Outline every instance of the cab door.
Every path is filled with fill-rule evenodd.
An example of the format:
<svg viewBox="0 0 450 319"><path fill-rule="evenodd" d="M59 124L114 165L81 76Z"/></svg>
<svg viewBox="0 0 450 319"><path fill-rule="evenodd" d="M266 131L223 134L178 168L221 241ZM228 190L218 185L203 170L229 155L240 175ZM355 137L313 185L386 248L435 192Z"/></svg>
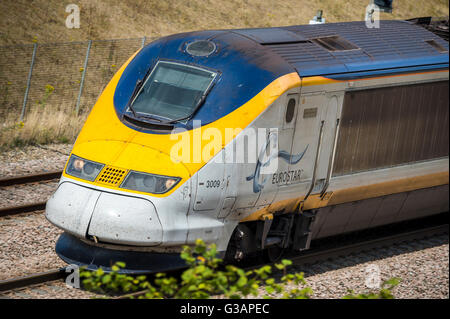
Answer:
<svg viewBox="0 0 450 319"><path fill-rule="evenodd" d="M323 122L322 133L322 138L319 157L316 166L316 175L315 184L311 192L312 194L321 193L326 187L327 180L331 177L332 164L336 147L337 138L339 126L339 106L343 99L343 95L335 93L326 94L321 116L321 121Z"/></svg>
<svg viewBox="0 0 450 319"><path fill-rule="evenodd" d="M302 94L299 100L299 103L292 147L292 154L303 154L302 158L299 162L289 165L289 170L294 172L294 176L288 184L294 184L306 182L312 180L313 173L316 154L319 141L319 136L321 127L322 113L322 109L325 102L325 97L324 92L316 92L311 94Z"/></svg>
<svg viewBox="0 0 450 319"><path fill-rule="evenodd" d="M293 154L305 152L304 157L298 164L294 164L290 166L290 170L299 171L299 178L291 183L305 183L305 191L309 191L313 194L321 192L325 185L330 168L330 161L335 150L334 148L338 125L338 107L341 96L324 92L316 92L301 95L292 149ZM311 183L314 183L311 190Z"/></svg>

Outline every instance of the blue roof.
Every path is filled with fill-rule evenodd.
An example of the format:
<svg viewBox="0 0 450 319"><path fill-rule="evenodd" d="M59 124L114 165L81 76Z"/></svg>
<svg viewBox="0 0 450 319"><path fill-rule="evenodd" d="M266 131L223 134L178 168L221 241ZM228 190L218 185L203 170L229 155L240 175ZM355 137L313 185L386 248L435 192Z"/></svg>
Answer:
<svg viewBox="0 0 450 319"><path fill-rule="evenodd" d="M398 68L426 66L433 68L448 67L448 46L448 42L422 27L406 21L381 20L379 28L368 28L364 21L281 27L277 28L237 30L235 32L256 41L275 52L293 66L301 76L330 75L341 73L347 73ZM360 49L340 51L330 51L310 39L318 38L338 35L356 46ZM428 40L433 40L446 49L447 52L441 53L426 42Z"/></svg>
<svg viewBox="0 0 450 319"><path fill-rule="evenodd" d="M300 77L321 76L336 79L351 79L430 70L448 69L448 43L433 33L411 22L399 21L380 21L380 28L368 29L364 22L351 22L269 28L232 30L212 30L183 33L161 38L145 46L126 67L117 85L114 96L114 105L118 116L122 118L127 108L127 104L138 80L142 80L158 60L166 60L189 64L217 71L219 75L216 83L202 106L186 124L174 123L175 127L192 128L193 120L200 119L203 124L208 124L228 114L248 101L278 77L297 71ZM194 41L206 39L214 42L218 50L208 56L192 56L186 50L186 45ZM314 39L330 36L338 36L355 45L352 50L330 51L317 43ZM433 40L447 50L441 53L426 41Z"/></svg>

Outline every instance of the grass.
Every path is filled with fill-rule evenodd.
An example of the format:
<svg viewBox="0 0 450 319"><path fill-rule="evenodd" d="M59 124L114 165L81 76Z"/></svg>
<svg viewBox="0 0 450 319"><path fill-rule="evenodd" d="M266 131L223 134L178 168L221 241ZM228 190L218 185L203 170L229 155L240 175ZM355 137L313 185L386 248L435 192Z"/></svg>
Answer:
<svg viewBox="0 0 450 319"><path fill-rule="evenodd" d="M35 109L28 114L25 122L19 122L14 118L6 119L0 126L0 150L5 150L12 147L18 147L31 144L69 143L74 141L86 118L86 115L77 116L73 115L69 115L63 110L57 111L50 109L43 110Z"/></svg>
<svg viewBox="0 0 450 319"><path fill-rule="evenodd" d="M202 0L111 0L107 1L93 0L82 0L67 2L56 0L16 0L14 1L0 1L0 45L9 44L30 43L35 39L40 42L81 41L92 39L106 39L162 36L175 33L195 30L276 26L285 25L306 24L315 14L317 10L322 9L327 22L338 22L364 19L365 9L370 0L350 0L346 1L328 0L293 0L275 1L253 0L228 0L224 1ZM449 0L416 1L406 0L395 0L393 14L382 13L381 19L402 19L421 16L448 16ZM65 27L65 20L69 13L64 12L68 3L76 3L80 9L80 29L69 29Z"/></svg>

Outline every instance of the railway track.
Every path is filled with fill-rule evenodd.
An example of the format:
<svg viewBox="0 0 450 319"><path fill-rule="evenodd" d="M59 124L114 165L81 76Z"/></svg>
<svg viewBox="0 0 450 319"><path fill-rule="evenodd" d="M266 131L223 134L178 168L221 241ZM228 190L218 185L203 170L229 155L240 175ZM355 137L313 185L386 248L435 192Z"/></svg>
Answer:
<svg viewBox="0 0 450 319"><path fill-rule="evenodd" d="M14 186L33 183L45 181L49 181L60 178L62 171L52 171L50 172L45 172L41 173L24 175L5 178L0 179L0 187ZM28 204L15 206L0 208L0 217L42 210L44 210L46 202L36 202Z"/></svg>
<svg viewBox="0 0 450 319"><path fill-rule="evenodd" d="M60 279L64 279L68 274L65 267L56 269L21 277L10 279L0 281L0 292L8 291L10 290L28 287L34 285L41 284Z"/></svg>
<svg viewBox="0 0 450 319"><path fill-rule="evenodd" d="M416 240L449 232L449 224L444 225L433 226L422 229L404 232L399 234L387 235L380 238L371 239L342 246L329 249L320 250L320 249L308 251L303 255L295 257L290 257L294 265L302 265L309 264L343 256L376 248L383 247L409 241Z"/></svg>
<svg viewBox="0 0 450 319"><path fill-rule="evenodd" d="M336 247L328 248L313 248L296 255L286 255L284 258L290 259L295 266L311 264L356 253L364 252L371 249L384 247L443 234L448 234L449 230L449 225L447 224L433 225L413 230L406 230L399 233L390 234L386 234L376 238L366 239ZM65 279L69 273L64 267L44 272L21 277L8 279L0 281L0 294L10 291L48 283L52 281ZM120 296L120 299L133 297L135 298L141 296L146 292L137 292ZM258 268L266 264L255 264L244 268L248 270Z"/></svg>
<svg viewBox="0 0 450 319"><path fill-rule="evenodd" d="M34 174L30 174L18 176L3 178L0 179L0 187L17 185L31 183L35 182L46 181L56 179L60 177L62 173L62 171L53 171L49 172L46 172Z"/></svg>
<svg viewBox="0 0 450 319"><path fill-rule="evenodd" d="M36 202L38 203L34 203L16 206L1 208L0 209L0 217L8 216L23 213L38 211L44 210L45 208L46 202Z"/></svg>

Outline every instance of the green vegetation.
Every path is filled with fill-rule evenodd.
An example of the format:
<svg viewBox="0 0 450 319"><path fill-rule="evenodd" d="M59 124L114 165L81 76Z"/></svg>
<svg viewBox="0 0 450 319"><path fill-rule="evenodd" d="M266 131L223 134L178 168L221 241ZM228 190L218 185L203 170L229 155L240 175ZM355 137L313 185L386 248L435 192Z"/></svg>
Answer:
<svg viewBox="0 0 450 319"><path fill-rule="evenodd" d="M47 103L48 98L50 97L54 90L54 88L52 85L48 84L45 87L45 93L42 99L36 102L37 104L41 106L41 108L45 108L45 107Z"/></svg>
<svg viewBox="0 0 450 319"><path fill-rule="evenodd" d="M126 264L118 262L113 266L111 273L105 273L101 268L93 272L84 270L80 273L84 289L100 293L128 293L140 290L146 290L145 294L140 297L150 299L172 298L193 299L204 299L219 295L229 298L244 298L250 296L261 298L308 299L313 295L312 289L308 287L303 273L288 273L286 268L293 263L285 259L275 265L276 270L283 273L279 281L272 277L272 267L267 265L260 268L247 271L233 265L221 265L222 260L217 258L216 245L206 246L202 240L197 240L195 247L184 246L180 256L189 265L179 278L171 277L164 273L158 273L153 282L149 282L145 276L132 276L119 273L120 268L124 268ZM393 278L384 283L380 291L361 294L356 294L351 291L343 299L390 299L394 298L391 290L399 283L399 279Z"/></svg>

